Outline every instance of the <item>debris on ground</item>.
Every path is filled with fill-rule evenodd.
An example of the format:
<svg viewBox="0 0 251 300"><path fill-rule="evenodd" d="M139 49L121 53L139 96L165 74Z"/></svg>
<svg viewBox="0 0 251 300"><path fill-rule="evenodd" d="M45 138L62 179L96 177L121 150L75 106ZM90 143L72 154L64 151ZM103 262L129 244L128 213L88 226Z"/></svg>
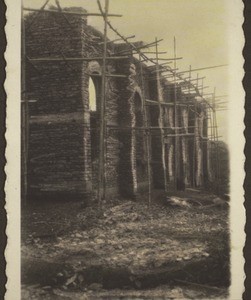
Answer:
<svg viewBox="0 0 251 300"><path fill-rule="evenodd" d="M43 205L29 208L23 215L22 236L22 267L23 299L111 299L110 294L125 300L140 297L152 299L154 295L169 295L167 299L181 299L179 298L192 299L203 294L206 299L220 299L220 295L226 294L229 280L228 209L218 209L218 206L207 207L214 203L215 195L192 193L169 196L170 204L153 202L150 207L143 201L139 200L135 202L128 200L105 203L101 209L93 207L80 208L81 204L77 202L58 204L52 203L49 208ZM46 236L47 228L54 233L53 238ZM179 282L174 285L175 279L190 283L190 285ZM210 290L207 286L217 287ZM159 198L164 199L161 194ZM47 223L47 227L42 226Z"/></svg>

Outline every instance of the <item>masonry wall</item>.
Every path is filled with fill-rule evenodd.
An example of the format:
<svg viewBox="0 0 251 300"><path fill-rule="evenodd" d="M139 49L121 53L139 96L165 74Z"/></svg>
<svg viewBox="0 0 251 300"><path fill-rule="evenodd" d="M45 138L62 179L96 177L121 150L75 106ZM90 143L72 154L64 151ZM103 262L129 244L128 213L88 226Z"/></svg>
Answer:
<svg viewBox="0 0 251 300"><path fill-rule="evenodd" d="M98 185L98 168L100 109L101 78L102 68L100 61L56 62L32 62L27 61L26 66L27 98L38 100L35 104L30 104L29 169L28 185L30 195L43 195L48 194L63 195L70 194L91 196L96 197ZM143 164L142 171L137 173L137 157L144 153L145 139L142 130L139 136L135 131L122 128L136 126L135 93L141 93L137 76L132 75L133 61L123 59L118 61L109 61L106 67L106 73L113 74L122 74L128 76L127 78L118 78L108 77L106 83L106 102L105 117L106 121L105 162L106 194L111 195L126 195L135 196L146 184L146 175L145 160L140 164ZM103 38L99 32L87 25L86 20L80 17L67 17L69 24L62 15L43 12L37 17L32 26L28 26L33 16L26 18L26 49L28 58L69 57L101 57L103 52L102 45L97 42L102 42ZM97 109L96 113L91 113L89 107L89 82L92 78L95 85L97 97ZM120 47L111 43L108 48L108 54ZM143 111L138 112L142 120ZM95 140L90 136L96 136Z"/></svg>
<svg viewBox="0 0 251 300"><path fill-rule="evenodd" d="M66 61L64 57L82 57L86 58L103 57L102 34L88 25L85 18L77 16L68 16L66 20L62 15L43 12L29 26L33 16L26 17L26 48L27 58L61 58L61 61L33 62L26 60L26 97L38 101L30 104L29 111L30 116L28 181L29 195L66 195L85 196L89 199L97 197L98 183L99 145L101 90L102 59L72 62ZM138 194L147 190L148 183L146 136L145 127L147 118L152 127L150 140L151 144L150 154L151 160L151 180L153 188L164 188L163 154L161 144L161 133L159 127L160 113L157 105L148 106L144 111L143 97L157 102L158 98L169 105L162 106L161 112L165 128L165 149L166 175L169 189L174 189L175 159L176 151L173 137L168 135L175 134L174 123L174 85L169 83L162 77L158 83L152 72L153 68L149 68L134 57L116 60L107 60L105 73L124 75L125 77L107 77L105 89L106 96L105 119L106 124L105 147L105 187L107 196L137 197ZM207 133L207 124L205 120L205 108L198 104L196 115L188 105L177 107L177 126L181 128L180 134L195 134L196 138L179 137L177 144L179 149L178 188L182 189L187 186L202 186L210 177L208 151L207 144L201 142L201 137ZM92 79L95 85L97 110L90 112L89 101L89 83ZM128 49L129 45L108 43L108 56ZM176 93L177 101L181 104L186 100L179 87Z"/></svg>
<svg viewBox="0 0 251 300"><path fill-rule="evenodd" d="M118 110L120 134L120 148L119 171L120 180L119 183L120 193L125 196L136 196L141 192L147 189L148 181L147 177L146 138L144 130L139 129L144 127L144 118L142 88L143 90L140 74L141 70L138 63L134 58L129 59L117 62L117 70L118 74L127 74L129 78L118 80L119 95L118 100ZM128 46L122 45L118 45L116 51L126 48ZM147 85L144 83L145 92L147 93Z"/></svg>
<svg viewBox="0 0 251 300"><path fill-rule="evenodd" d="M86 167L84 158L83 143L84 121L81 82L82 64L76 63L67 64L66 62L30 63L27 59L26 64L26 95L28 99L34 99L38 101L34 104L30 105L30 122L28 179L29 193L33 195L47 194L54 195L62 195L66 192L73 193L83 193L87 190L85 185ZM82 49L81 38L82 27L85 22L79 18L74 17L69 20L71 26L64 20L63 16L57 14L41 13L34 22L32 26L29 25L32 19L30 16L26 20L26 49L27 57L31 58L54 57L62 57L62 54L69 57L77 57L81 56ZM72 33L72 28L74 28L74 36Z"/></svg>

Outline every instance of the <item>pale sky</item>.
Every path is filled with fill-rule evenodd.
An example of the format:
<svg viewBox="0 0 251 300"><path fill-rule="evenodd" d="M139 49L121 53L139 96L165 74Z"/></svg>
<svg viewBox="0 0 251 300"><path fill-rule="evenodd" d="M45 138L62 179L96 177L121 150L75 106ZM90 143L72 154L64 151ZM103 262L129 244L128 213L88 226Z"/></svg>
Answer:
<svg viewBox="0 0 251 300"><path fill-rule="evenodd" d="M231 21L229 17L229 0L110 0L109 9L109 13L116 13L124 15L120 18L114 17L110 19L115 28L124 36L136 35L136 37L130 41L143 41L147 43L153 42L156 38L165 40L159 44L159 51L167 51L167 53L159 56L165 58L173 57L173 38L176 37L177 56L184 57L176 62L180 72L188 69L190 64L194 68L198 68L229 63L228 52L228 47L230 36L229 24ZM200 78L206 76L204 82L204 86L210 86L203 92L212 93L215 86L217 95L228 94L228 87L229 67L219 68L199 71ZM99 12L96 0L60 0L61 7L80 6L86 9L90 12ZM221 111L217 114L219 129L219 134L225 142L227 138L226 121L227 123L227 111ZM88 17L88 24L93 26L101 31L103 30L103 19L100 17ZM45 0L24 0L24 7L37 8L42 6ZM113 39L117 38L114 32L110 31L108 33L109 38ZM193 78L196 78L198 72L192 72ZM48 4L55 4L53 0ZM221 100L226 101L229 99L225 98ZM152 54L148 57L154 57ZM100 1L104 4L104 0Z"/></svg>

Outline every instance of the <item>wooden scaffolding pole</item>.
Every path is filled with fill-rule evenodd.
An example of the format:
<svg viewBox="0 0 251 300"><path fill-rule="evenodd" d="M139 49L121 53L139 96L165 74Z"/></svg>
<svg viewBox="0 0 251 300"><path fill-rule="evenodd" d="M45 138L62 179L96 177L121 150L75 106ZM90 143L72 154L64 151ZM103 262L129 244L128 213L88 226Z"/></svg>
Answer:
<svg viewBox="0 0 251 300"><path fill-rule="evenodd" d="M215 102L216 88L214 88L213 96L212 101L213 99L213 108L214 106L213 114L214 128L215 134L214 132L215 140L215 148L216 154L215 152L216 158L216 170L215 168L216 174L216 191L218 195L220 191L220 166L219 151L219 147L218 132L218 128L216 114Z"/></svg>
<svg viewBox="0 0 251 300"><path fill-rule="evenodd" d="M32 62L36 63L49 62L60 62L64 61L71 62L77 62L86 61L99 60L103 61L103 57L44 57L40 58L29 58L29 61ZM106 57L106 60L118 60L127 59L129 58L128 54L127 56L121 56L117 57L113 56Z"/></svg>
<svg viewBox="0 0 251 300"><path fill-rule="evenodd" d="M117 38L117 39L107 41L107 44L117 42L117 41L121 41L122 39L121 38ZM130 36L124 38L127 40L130 39L135 38L135 35ZM103 42L99 42L98 45L102 45L105 43Z"/></svg>
<svg viewBox="0 0 251 300"><path fill-rule="evenodd" d="M220 65L212 66L200 68L189 70L191 69L183 71L182 71L176 74L177 75L181 75L187 73L201 70L205 70L212 69L220 67L228 66L227 64L224 64Z"/></svg>
<svg viewBox="0 0 251 300"><path fill-rule="evenodd" d="M192 186L195 187L196 185L196 151L196 133L198 128L197 127L197 117L196 119L197 111L197 103L194 97L194 131L193 148L193 153L192 168L193 172L192 170ZM199 76L197 73L197 77L196 80L197 80L196 84L198 85ZM190 72L189 73L190 75L188 76L191 76L191 64L189 67Z"/></svg>
<svg viewBox="0 0 251 300"><path fill-rule="evenodd" d="M25 25L24 16L23 3L22 8L21 39L22 39L21 44L21 81L21 96L23 101L21 103L21 121L22 127L21 125L22 149L22 163L21 161L22 169L22 190L21 188L23 204L25 205L27 203L28 187L28 150L29 140L28 142L29 134L29 103L26 94L26 55L25 32Z"/></svg>
<svg viewBox="0 0 251 300"><path fill-rule="evenodd" d="M107 46L107 18L109 6L109 0L105 0L105 7L104 14L102 10L102 12L104 19L104 41L103 54L102 67L101 90L100 113L100 129L99 152L99 170L98 179L99 177L98 184L98 202L100 206L101 204L101 200L105 198L105 172L106 174L105 165L105 142L106 136L105 138L106 132L105 112L106 104L106 75L105 77L106 69Z"/></svg>
<svg viewBox="0 0 251 300"><path fill-rule="evenodd" d="M210 135L209 143L209 157L210 165L210 169L209 171L211 175L212 169L211 170L212 165L212 161L213 145L212 139L213 135L213 131L214 127L213 129L212 116L212 111L209 107L208 112L209 116L208 117L209 126L210 130L210 134L209 133L208 138ZM210 176L211 178L213 177L211 176Z"/></svg>
<svg viewBox="0 0 251 300"><path fill-rule="evenodd" d="M174 145L174 189L177 190L177 185L179 173L179 147L178 142L179 142L177 134L177 129L176 130L175 128ZM174 61L174 70L173 74L174 86L174 127L177 128L178 125L177 118L177 93L176 74L176 59ZM176 38L174 36L173 42L174 58L176 58Z"/></svg>
<svg viewBox="0 0 251 300"><path fill-rule="evenodd" d="M128 43L128 41L126 41L132 48L127 50L123 50L116 53L117 54L122 54L126 53L130 54L134 52L138 53L141 55L143 55L143 53L141 52L139 53L140 48L141 49L143 49L154 46L155 44L160 42L164 40L162 39L155 41L142 46L137 47L131 43ZM119 33L112 28L117 34ZM125 39L126 38L122 39L125 40ZM145 58L147 58L146 55Z"/></svg>
<svg viewBox="0 0 251 300"><path fill-rule="evenodd" d="M140 71L141 77L140 75L141 81L142 92L143 104L143 111L144 125L145 129L144 131L146 139L145 138L146 143L147 157L147 166L148 186L148 204L150 207L151 202L152 194L151 173L151 161L150 163L151 157L151 153L150 149L151 141L151 133L149 129L149 123L146 104L145 91L143 73L143 68L141 63L140 65ZM141 60L141 56L139 54L139 60Z"/></svg>
<svg viewBox="0 0 251 300"><path fill-rule="evenodd" d="M217 158L216 151L217 153L216 146L217 148L216 143L216 136L215 125L214 110L212 110L212 120L213 124L212 129L213 133L212 137L213 141L213 145L212 146L214 154L214 184L216 192L218 188L217 186L218 184L218 180L217 161L216 156ZM212 106L213 104L213 98L212 100Z"/></svg>
<svg viewBox="0 0 251 300"><path fill-rule="evenodd" d="M145 54L140 51L141 47L137 47L131 43L124 37L119 33L117 29L115 29L113 25L108 21L107 20L108 25L110 28L112 30L124 41L133 48L127 52L131 52L131 50L135 51L144 59L140 62L147 61L148 61L152 63L156 66L156 65L160 65L156 61L152 59L147 57ZM176 73L176 75L178 78L178 79L183 81L187 83L186 79L182 78L183 73L185 73L188 71L184 71L182 72ZM226 65L216 65L218 66L213 66L209 67L196 69L190 71L194 71L201 70L215 68L224 66L228 66ZM198 89L190 82L190 83L193 87L198 95L200 95L200 93ZM173 77L173 75L175 70L172 70L171 67L169 71L173 74L169 77ZM102 11L102 9L100 5L100 1L98 0L97 0L101 11ZM204 100L208 105L209 105L205 98ZM151 42L152 46L157 43L155 42L156 43L152 43ZM159 42L163 40L161 40L156 41ZM146 46L145 44L145 46L142 47L145 48ZM147 45L148 47L149 45L149 44ZM162 64L163 65L166 63Z"/></svg>
<svg viewBox="0 0 251 300"><path fill-rule="evenodd" d="M214 152L214 184L216 193L218 193L219 188L218 183L219 178L218 177L218 147L217 142L216 135L215 110L215 90L213 94L212 92L212 105L213 109L211 110L212 114L212 120L213 124L212 126L213 136L212 134L213 143L212 147Z"/></svg>
<svg viewBox="0 0 251 300"><path fill-rule="evenodd" d="M35 9L26 7L22 9L30 12L42 12L56 14L72 15L77 16L96 16L101 17L104 15L97 13L83 13L73 12L61 10L54 10L46 9L48 10L42 9ZM123 15L119 14L110 14L106 16L113 17L120 17Z"/></svg>
<svg viewBox="0 0 251 300"><path fill-rule="evenodd" d="M163 102L162 99L160 80L159 75L158 56L158 49L157 38L155 38L156 58L156 68L157 88L158 105L159 111L159 123L161 140L161 144L162 160L163 172L164 184L165 192L167 192L167 183L166 164L165 145L164 137L163 120L163 115L161 102Z"/></svg>

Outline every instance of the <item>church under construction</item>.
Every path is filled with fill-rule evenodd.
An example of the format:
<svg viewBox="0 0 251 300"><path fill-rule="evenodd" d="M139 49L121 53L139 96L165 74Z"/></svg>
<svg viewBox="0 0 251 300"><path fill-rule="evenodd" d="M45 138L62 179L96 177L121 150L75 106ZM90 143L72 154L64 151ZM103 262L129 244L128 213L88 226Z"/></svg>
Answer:
<svg viewBox="0 0 251 300"><path fill-rule="evenodd" d="M150 201L153 188L167 191L184 190L188 187L209 189L217 179L217 169L211 167L211 149L217 138L215 112L213 105L203 95L203 86L199 77L192 80L191 69L180 73L175 66L178 58L174 51L174 57L163 59L159 58L158 46L161 41L156 38L152 43L130 42L131 38L122 36L107 18L114 17L101 8L99 13L104 19L104 34L87 24L88 12L82 8L71 8L63 9L59 6L38 11L26 9L23 21L22 70L22 179L23 197L49 196L58 197L66 196L101 200L107 197L128 197L135 198L142 193L148 194ZM117 39L109 40L106 33L108 28L117 34ZM148 47L154 48L155 58L149 58L145 52ZM168 66L172 60L173 67Z"/></svg>

